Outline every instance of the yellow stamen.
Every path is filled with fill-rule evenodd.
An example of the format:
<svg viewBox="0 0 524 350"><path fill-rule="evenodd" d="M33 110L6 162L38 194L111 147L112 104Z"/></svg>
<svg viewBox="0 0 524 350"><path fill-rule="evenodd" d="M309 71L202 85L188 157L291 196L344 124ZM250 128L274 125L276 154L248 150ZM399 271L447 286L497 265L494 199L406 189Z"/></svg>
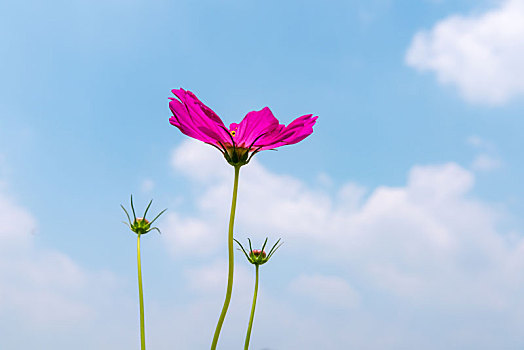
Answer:
<svg viewBox="0 0 524 350"><path fill-rule="evenodd" d="M229 132L231 133L230 134L234 137L236 133L236 131L234 130Z"/></svg>

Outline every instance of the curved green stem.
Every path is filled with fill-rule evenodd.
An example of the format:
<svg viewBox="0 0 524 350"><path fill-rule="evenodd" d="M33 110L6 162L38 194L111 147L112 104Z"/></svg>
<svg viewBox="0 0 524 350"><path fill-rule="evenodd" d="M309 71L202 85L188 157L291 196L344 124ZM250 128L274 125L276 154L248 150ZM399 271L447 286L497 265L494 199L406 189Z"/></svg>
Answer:
<svg viewBox="0 0 524 350"><path fill-rule="evenodd" d="M254 318L256 303L258 291L259 277L259 265L257 264L255 265L256 269L256 276L254 293L253 300L250 317L245 342L244 350L248 350L249 346L251 332Z"/></svg>
<svg viewBox="0 0 524 350"><path fill-rule="evenodd" d="M225 300L223 306L216 328L211 346L211 350L216 350L218 340L223 323L230 303L232 291L233 283L234 262L233 241L233 231L235 215L237 197L238 185L240 166L235 166L235 173L234 182L233 193L230 216L228 236L228 258L229 262L227 287Z"/></svg>
<svg viewBox="0 0 524 350"><path fill-rule="evenodd" d="M137 234L137 255L138 277L139 296L140 312L140 323L141 345L141 350L146 350L145 343L145 331L144 308L143 294L142 279L141 267L140 250L140 234Z"/></svg>

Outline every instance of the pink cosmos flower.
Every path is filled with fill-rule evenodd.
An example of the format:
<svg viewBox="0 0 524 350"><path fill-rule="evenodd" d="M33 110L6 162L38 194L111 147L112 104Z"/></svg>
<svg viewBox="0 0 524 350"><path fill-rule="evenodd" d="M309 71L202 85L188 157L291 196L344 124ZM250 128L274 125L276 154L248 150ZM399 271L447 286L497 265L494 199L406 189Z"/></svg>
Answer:
<svg viewBox="0 0 524 350"><path fill-rule="evenodd" d="M199 100L192 92L181 89L171 90L178 98L170 98L169 106L173 114L169 120L171 124L177 127L184 134L209 144L220 150L228 162L234 166L240 166L248 163L253 155L263 150L274 149L281 146L297 143L313 133L313 127L318 117L311 114L305 115L296 119L287 126L280 124L267 106L261 110L249 112L239 124L233 122L228 129L217 114Z"/></svg>

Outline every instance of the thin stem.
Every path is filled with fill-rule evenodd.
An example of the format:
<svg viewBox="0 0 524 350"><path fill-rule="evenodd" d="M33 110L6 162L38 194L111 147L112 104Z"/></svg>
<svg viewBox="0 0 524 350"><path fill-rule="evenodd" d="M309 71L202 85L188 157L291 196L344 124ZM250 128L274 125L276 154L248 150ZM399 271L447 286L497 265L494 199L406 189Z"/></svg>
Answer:
<svg viewBox="0 0 524 350"><path fill-rule="evenodd" d="M145 343L145 331L144 308L143 294L142 279L141 267L140 250L140 233L137 236L137 255L138 277L139 296L140 312L140 324L141 346L141 350L146 350Z"/></svg>
<svg viewBox="0 0 524 350"><path fill-rule="evenodd" d="M245 342L244 350L248 350L249 346L251 332L254 318L256 303L258 291L259 277L259 265L257 264L255 265L256 269L256 276L254 293L253 300L250 317Z"/></svg>
<svg viewBox="0 0 524 350"><path fill-rule="evenodd" d="M234 262L233 239L233 231L235 215L237 197L238 185L240 166L235 166L235 172L233 192L230 216L228 236L228 258L229 262L227 287L225 300L223 306L216 328L211 346L211 350L216 350L218 340L223 323L230 303L232 291L233 284Z"/></svg>

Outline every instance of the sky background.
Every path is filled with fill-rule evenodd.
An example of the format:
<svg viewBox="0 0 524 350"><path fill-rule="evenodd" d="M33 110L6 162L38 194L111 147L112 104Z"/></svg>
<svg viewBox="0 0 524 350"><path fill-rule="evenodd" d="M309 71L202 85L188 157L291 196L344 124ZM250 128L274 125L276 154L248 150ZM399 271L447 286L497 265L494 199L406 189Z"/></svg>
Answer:
<svg viewBox="0 0 524 350"><path fill-rule="evenodd" d="M86 1L1 1L0 7L0 348L17 350L50 349L139 349L135 235L121 223L132 192L139 213L153 197L153 212L169 208L158 224L163 233L143 236L142 248L148 348L196 350L208 348L224 297L227 269L226 233L234 171L215 149L184 136L168 123L170 89L183 87L194 92L228 124L240 121L247 112L268 106L283 124L309 112L319 116L312 135L298 144L260 153L241 172L235 236L243 242L250 236L259 246L265 237L286 242L269 263L261 267L261 282L251 348L256 350L425 349L524 349L524 185L523 141L524 121L524 0L316 1ZM254 280L254 268L236 251L235 291L219 344L220 349L240 349L243 345Z"/></svg>

